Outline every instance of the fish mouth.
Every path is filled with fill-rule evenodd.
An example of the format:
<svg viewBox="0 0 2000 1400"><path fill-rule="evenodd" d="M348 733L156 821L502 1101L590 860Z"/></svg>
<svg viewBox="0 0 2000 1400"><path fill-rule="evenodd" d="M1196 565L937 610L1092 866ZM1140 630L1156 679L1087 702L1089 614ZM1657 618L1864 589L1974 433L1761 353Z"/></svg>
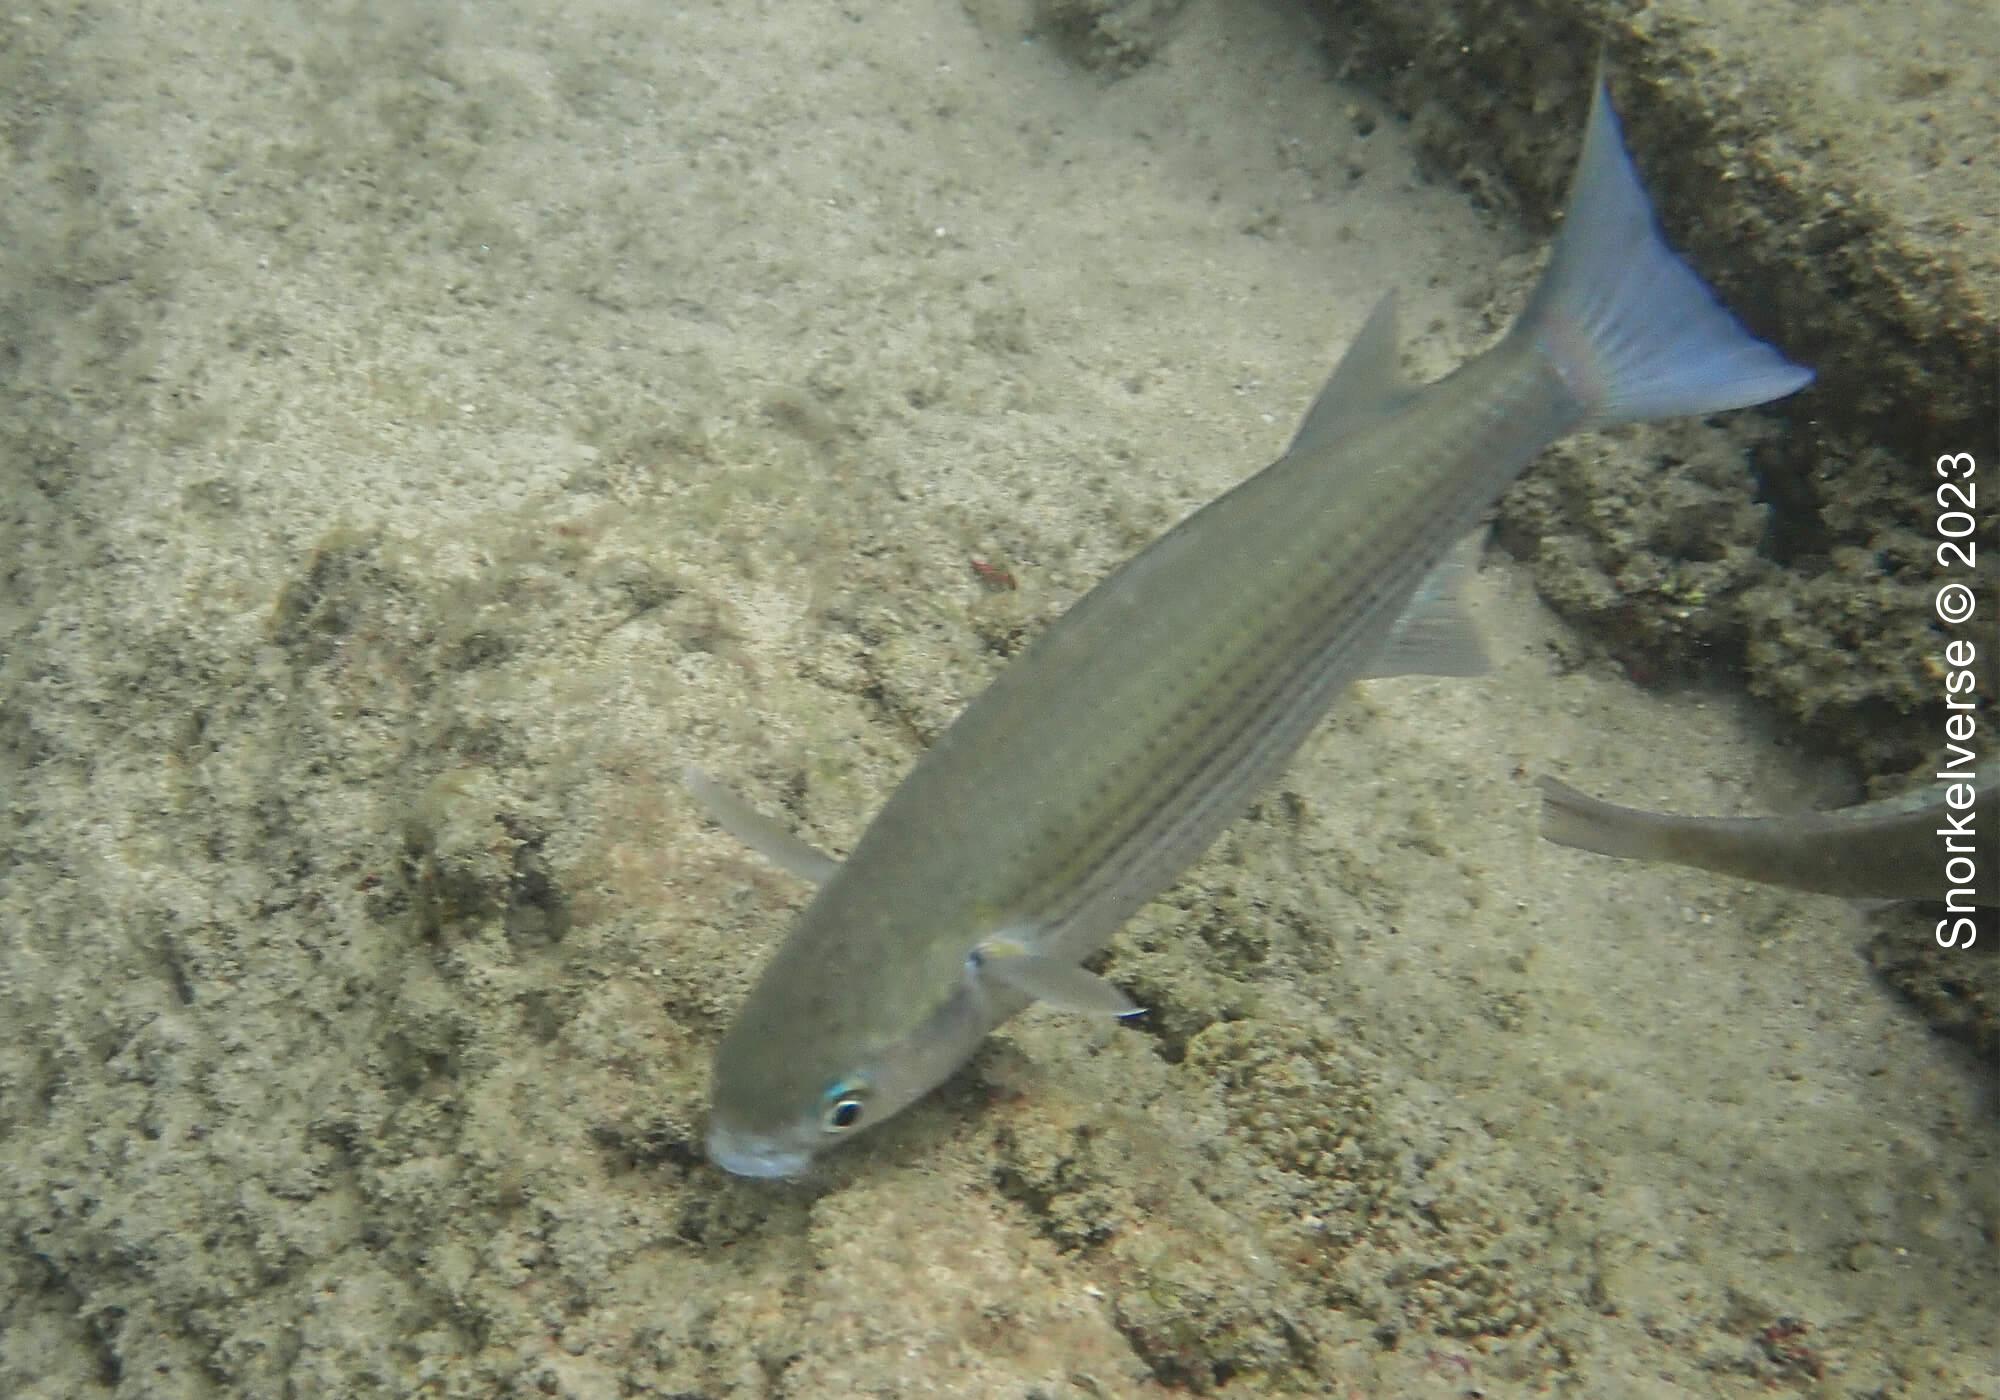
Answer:
<svg viewBox="0 0 2000 1400"><path fill-rule="evenodd" d="M758 1179L782 1179L795 1177L802 1173L811 1161L811 1154L800 1149L782 1147L768 1140L738 1133L724 1124L711 1122L706 1137L706 1152L712 1162L733 1175Z"/></svg>

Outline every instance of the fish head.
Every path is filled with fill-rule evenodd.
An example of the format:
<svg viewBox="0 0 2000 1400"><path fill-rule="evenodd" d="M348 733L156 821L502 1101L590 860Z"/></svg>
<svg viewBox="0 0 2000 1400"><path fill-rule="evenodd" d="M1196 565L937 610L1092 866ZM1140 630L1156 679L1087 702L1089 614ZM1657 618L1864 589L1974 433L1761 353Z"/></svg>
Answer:
<svg viewBox="0 0 2000 1400"><path fill-rule="evenodd" d="M793 1085L790 1092L780 1092L769 1082L760 1085L754 1097L723 1090L726 1061L717 1059L717 1089L704 1143L710 1160L732 1174L757 1179L787 1179L802 1176L821 1152L859 1131L873 1119L874 1082L867 1075L846 1074L808 1089Z"/></svg>
<svg viewBox="0 0 2000 1400"><path fill-rule="evenodd" d="M713 1066L706 1150L712 1162L735 1175L786 1179L802 1175L818 1156L888 1120L943 1080L975 1050L1000 1009L964 974L965 951L929 957L905 947L903 957L849 956L872 941L816 937L819 921L811 910L768 966L718 1047Z"/></svg>
<svg viewBox="0 0 2000 1400"><path fill-rule="evenodd" d="M906 1037L881 1043L801 1035L808 1017L798 1017L782 1027L758 1025L759 1017L742 1016L722 1040L714 1064L706 1149L711 1160L732 1174L756 1178L799 1177L822 1153L886 1121L947 1077L970 1053L988 1028L969 992L954 993L927 1023Z"/></svg>

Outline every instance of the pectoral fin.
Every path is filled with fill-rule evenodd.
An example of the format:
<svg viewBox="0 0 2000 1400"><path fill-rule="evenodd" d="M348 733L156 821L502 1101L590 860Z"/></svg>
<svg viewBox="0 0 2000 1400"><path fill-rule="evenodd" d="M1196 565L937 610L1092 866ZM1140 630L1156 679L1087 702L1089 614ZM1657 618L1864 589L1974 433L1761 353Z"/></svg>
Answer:
<svg viewBox="0 0 2000 1400"><path fill-rule="evenodd" d="M974 955L974 974L983 981L1023 994L1038 1002L1057 1009L1095 1015L1132 1016L1143 1010L1115 985L1075 963L1020 950L1018 946L999 942L984 944Z"/></svg>
<svg viewBox="0 0 2000 1400"><path fill-rule="evenodd" d="M683 767L683 782L713 822L782 869L814 883L823 883L838 867L839 861L793 835L772 819L759 812L700 769L691 765Z"/></svg>

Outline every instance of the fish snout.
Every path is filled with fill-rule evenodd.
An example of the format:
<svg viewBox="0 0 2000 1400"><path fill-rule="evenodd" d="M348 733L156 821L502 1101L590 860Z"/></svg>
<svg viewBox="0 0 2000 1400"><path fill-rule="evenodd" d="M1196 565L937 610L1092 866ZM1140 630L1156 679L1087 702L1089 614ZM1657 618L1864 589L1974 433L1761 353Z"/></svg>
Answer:
<svg viewBox="0 0 2000 1400"><path fill-rule="evenodd" d="M706 1133L705 1148L710 1161L733 1175L759 1179L778 1179L794 1177L802 1173L811 1161L811 1154L799 1148L751 1133L744 1133L719 1120L712 1120Z"/></svg>

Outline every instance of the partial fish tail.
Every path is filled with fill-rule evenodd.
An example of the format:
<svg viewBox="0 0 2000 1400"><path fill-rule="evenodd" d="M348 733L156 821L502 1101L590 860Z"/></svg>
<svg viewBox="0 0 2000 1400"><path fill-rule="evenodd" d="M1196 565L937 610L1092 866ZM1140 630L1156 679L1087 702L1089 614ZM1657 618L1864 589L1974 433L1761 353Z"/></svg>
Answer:
<svg viewBox="0 0 2000 1400"><path fill-rule="evenodd" d="M1550 262L1512 334L1530 338L1551 363L1584 411L1587 426L1720 412L1780 398L1809 384L1814 375L1749 333L1692 269L1667 246L1627 151L1604 83L1599 80L1565 220Z"/></svg>
<svg viewBox="0 0 2000 1400"><path fill-rule="evenodd" d="M1552 843L1615 857L1656 861L1680 859L1671 842L1677 819L1606 802L1588 795L1550 776L1538 779L1543 795L1540 835Z"/></svg>

